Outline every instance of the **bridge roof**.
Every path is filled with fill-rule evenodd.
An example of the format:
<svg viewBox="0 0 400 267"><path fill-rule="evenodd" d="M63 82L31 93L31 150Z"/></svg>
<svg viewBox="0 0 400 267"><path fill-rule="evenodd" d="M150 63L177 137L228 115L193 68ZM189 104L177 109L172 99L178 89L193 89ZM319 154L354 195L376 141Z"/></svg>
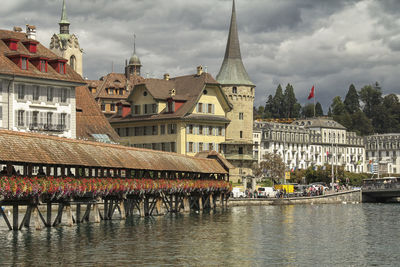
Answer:
<svg viewBox="0 0 400 267"><path fill-rule="evenodd" d="M191 157L175 153L156 151L95 142L63 138L33 133L26 133L4 130L0 130L0 162L27 163L49 165L59 165L108 168L121 168L146 170L188 172L210 174L227 174L227 172L217 160L212 159Z"/></svg>

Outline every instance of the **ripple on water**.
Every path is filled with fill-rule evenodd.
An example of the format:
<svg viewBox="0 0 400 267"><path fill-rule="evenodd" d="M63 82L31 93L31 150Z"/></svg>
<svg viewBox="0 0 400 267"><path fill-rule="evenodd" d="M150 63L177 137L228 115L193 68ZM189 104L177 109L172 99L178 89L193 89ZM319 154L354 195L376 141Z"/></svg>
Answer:
<svg viewBox="0 0 400 267"><path fill-rule="evenodd" d="M291 266L357 266L364 265L389 266L398 265L400 258L397 242L400 238L397 224L400 218L400 205L392 204L349 204L347 205L313 205L234 207L224 212L219 211L207 214L173 215L145 219L131 218L125 221L114 220L97 224L90 223L72 227L62 227L47 229L41 231L27 230L16 232L9 231L1 224L0 265L68 265L91 266L97 265L127 266L131 265L168 266L264 266L268 265Z"/></svg>

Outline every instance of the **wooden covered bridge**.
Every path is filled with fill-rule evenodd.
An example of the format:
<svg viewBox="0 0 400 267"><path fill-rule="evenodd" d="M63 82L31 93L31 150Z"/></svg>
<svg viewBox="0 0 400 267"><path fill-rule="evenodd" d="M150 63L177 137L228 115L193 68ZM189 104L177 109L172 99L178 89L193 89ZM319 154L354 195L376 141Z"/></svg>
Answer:
<svg viewBox="0 0 400 267"><path fill-rule="evenodd" d="M2 168L0 179L0 206L12 208L12 221L1 207L0 214L9 228L15 230L30 226L32 216L36 228L56 226L62 223L62 217L69 225L91 220L97 222L111 219L116 215L123 219L134 214L142 216L160 215L169 212L176 212L214 208L218 205L224 206L231 190L229 182L229 165L223 160L193 157L172 153L78 140L28 133L0 130L0 164ZM24 216L20 223L18 215L24 209ZM58 212L51 213L56 207ZM26 209L19 208L26 205Z"/></svg>

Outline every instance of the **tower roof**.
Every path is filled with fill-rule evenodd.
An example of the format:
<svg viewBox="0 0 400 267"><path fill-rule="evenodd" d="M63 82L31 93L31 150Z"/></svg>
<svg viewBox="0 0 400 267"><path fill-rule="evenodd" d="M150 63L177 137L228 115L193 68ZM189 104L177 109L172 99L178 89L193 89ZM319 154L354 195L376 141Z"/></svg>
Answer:
<svg viewBox="0 0 400 267"><path fill-rule="evenodd" d="M243 64L241 56L239 39L238 34L236 18L235 0L233 0L232 13L230 26L228 38L226 47L225 56L222 65L218 74L216 78L218 82L222 84L237 85L246 85L255 86L251 81Z"/></svg>
<svg viewBox="0 0 400 267"><path fill-rule="evenodd" d="M63 6L62 10L61 19L59 23L60 25L63 24L70 24L70 22L68 20L66 11L66 7L65 0L63 0Z"/></svg>
<svg viewBox="0 0 400 267"><path fill-rule="evenodd" d="M129 65L140 65L141 67L141 62L139 58L136 54L136 36L134 33L134 46L133 53L129 61Z"/></svg>

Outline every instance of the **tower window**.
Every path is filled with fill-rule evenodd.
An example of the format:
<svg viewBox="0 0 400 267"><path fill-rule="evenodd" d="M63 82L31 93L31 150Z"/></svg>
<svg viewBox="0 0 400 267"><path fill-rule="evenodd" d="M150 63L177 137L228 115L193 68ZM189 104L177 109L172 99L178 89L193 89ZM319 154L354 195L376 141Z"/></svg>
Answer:
<svg viewBox="0 0 400 267"><path fill-rule="evenodd" d="M243 112L240 112L239 115L239 120L243 120L244 116Z"/></svg>
<svg viewBox="0 0 400 267"><path fill-rule="evenodd" d="M70 62L69 62L71 67L75 72L76 70L76 58L73 54L70 58Z"/></svg>
<svg viewBox="0 0 400 267"><path fill-rule="evenodd" d="M240 138L243 138L243 131L240 131Z"/></svg>
<svg viewBox="0 0 400 267"><path fill-rule="evenodd" d="M232 93L235 94L237 94L237 88L235 85L232 89Z"/></svg>

